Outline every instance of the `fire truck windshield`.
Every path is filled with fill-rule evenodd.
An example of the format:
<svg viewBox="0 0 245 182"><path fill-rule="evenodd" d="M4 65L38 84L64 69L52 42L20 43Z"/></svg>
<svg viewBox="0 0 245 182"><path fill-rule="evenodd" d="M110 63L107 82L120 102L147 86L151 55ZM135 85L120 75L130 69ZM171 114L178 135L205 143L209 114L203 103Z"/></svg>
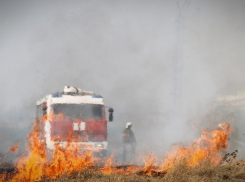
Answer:
<svg viewBox="0 0 245 182"><path fill-rule="evenodd" d="M64 116L68 117L84 119L92 119L90 118L98 119L102 119L104 115L103 105L93 104L54 104L53 107L54 114L58 114L62 112L63 112Z"/></svg>

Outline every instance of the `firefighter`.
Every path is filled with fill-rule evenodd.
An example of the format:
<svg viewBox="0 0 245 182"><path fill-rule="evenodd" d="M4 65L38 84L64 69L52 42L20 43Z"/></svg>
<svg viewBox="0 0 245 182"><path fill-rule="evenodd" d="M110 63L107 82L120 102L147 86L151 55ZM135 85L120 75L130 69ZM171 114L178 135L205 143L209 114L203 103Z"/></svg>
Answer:
<svg viewBox="0 0 245 182"><path fill-rule="evenodd" d="M126 130L125 128L122 134L123 150L123 161L127 163L128 162L133 160L135 152L136 139L132 130L131 131L132 125L131 121L130 123L129 121L126 125Z"/></svg>

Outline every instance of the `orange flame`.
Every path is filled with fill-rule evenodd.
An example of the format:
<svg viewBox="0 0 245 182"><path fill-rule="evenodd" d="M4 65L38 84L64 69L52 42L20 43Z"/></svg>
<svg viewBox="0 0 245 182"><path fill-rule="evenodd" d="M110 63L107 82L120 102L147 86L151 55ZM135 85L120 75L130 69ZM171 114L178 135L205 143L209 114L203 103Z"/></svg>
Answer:
<svg viewBox="0 0 245 182"><path fill-rule="evenodd" d="M19 141L19 143L12 146L7 150L10 152L15 153L18 149L21 143Z"/></svg>
<svg viewBox="0 0 245 182"><path fill-rule="evenodd" d="M84 168L92 166L98 159L92 157L92 152L87 151L83 152L79 150L78 145L71 145L72 138L70 135L67 141L67 145L65 149L59 146L56 146L53 152L53 158L48 162L45 145L39 138L38 122L37 121L32 131L29 135L28 140L28 146L29 156L23 156L18 163L17 168L18 173L13 177L12 181L38 181L45 177L53 179L58 177L60 175L65 174L69 174L75 170L80 170ZM44 121L45 119L44 117L39 121Z"/></svg>
<svg viewBox="0 0 245 182"><path fill-rule="evenodd" d="M6 181L7 177L7 172L3 172L5 173L0 174L0 181L3 181L1 182Z"/></svg>
<svg viewBox="0 0 245 182"><path fill-rule="evenodd" d="M116 166L114 159L114 154L112 154L111 157L110 157L105 160L105 164L103 168L101 170L102 173L108 175L119 173L123 173L124 170L122 169L118 169L114 166Z"/></svg>
<svg viewBox="0 0 245 182"><path fill-rule="evenodd" d="M17 169L19 173L16 174L12 180L13 181L32 181L41 180L41 177L44 176L44 168L46 160L45 145L39 141L39 134L37 122L34 127L32 132L29 134L28 139L28 144L29 156L23 156L18 163L17 168Z"/></svg>
<svg viewBox="0 0 245 182"><path fill-rule="evenodd" d="M220 128L216 129L217 130L211 131L203 130L201 137L194 142L187 148L176 146L175 146L171 152L167 152L167 158L162 160L162 165L160 166L160 170L163 171L167 171L180 161L180 160L185 159L187 160L187 165L191 167L195 166L201 162L201 161L206 160L210 161L213 165L217 165L220 161L222 158L222 151L223 151L227 148L228 144L228 137L231 132L230 125L230 123L222 123Z"/></svg>
<svg viewBox="0 0 245 182"><path fill-rule="evenodd" d="M157 162L157 157L152 154L154 153L149 153L149 156L145 158L144 159L144 163L145 165L143 169L143 173L148 176L151 176L153 171L156 170L157 163L156 160Z"/></svg>
<svg viewBox="0 0 245 182"><path fill-rule="evenodd" d="M151 153L144 160L144 167L129 166L122 169L117 168L114 158L114 154L103 162L106 164L101 169L101 173L108 175L120 173L126 175L142 172L141 174L149 176L158 173L165 173L175 165L185 158L187 167L193 167L197 165L202 161L207 160L213 165L217 165L220 161L222 157L222 152L228 147L228 136L231 134L230 123L223 123L214 131L203 130L200 138L196 140L187 147L184 147L180 145L174 145L171 151L167 151L167 157L163 159L160 165L158 163L158 159ZM52 159L48 161L45 145L39 138L38 121L34 127L28 138L28 147L29 155L21 158L17 165L17 169L18 173L12 178L12 181L36 181L41 180L44 178L49 178L54 179L64 174L70 174L76 170L80 170L91 167L100 161L92 156L94 154L90 151L81 151L78 146L74 144L72 136L68 136L66 148L63 148L57 145L54 150ZM15 152L17 148L13 146L8 150ZM43 117L40 121L45 121Z"/></svg>

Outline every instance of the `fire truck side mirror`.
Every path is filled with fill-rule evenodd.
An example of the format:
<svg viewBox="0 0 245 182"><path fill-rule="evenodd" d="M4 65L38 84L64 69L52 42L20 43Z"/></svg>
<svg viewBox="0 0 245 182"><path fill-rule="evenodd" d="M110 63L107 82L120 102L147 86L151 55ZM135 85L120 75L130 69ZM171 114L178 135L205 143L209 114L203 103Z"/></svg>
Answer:
<svg viewBox="0 0 245 182"><path fill-rule="evenodd" d="M114 112L113 108L109 108L108 110L109 114L109 121L112 122L113 120L113 112Z"/></svg>

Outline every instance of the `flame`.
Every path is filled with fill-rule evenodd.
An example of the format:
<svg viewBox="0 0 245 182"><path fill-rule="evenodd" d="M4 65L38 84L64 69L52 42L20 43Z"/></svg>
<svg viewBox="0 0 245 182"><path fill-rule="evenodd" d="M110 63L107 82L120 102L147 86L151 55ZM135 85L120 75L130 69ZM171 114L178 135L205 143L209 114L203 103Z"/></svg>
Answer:
<svg viewBox="0 0 245 182"><path fill-rule="evenodd" d="M17 168L18 173L12 178L12 181L38 181L44 178L49 178L54 179L61 175L65 174L69 174L75 170L81 170L87 167L91 167L94 163L99 160L93 157L93 153L88 151L83 151L79 150L78 145L72 145L72 135L69 136L67 140L67 144L65 149L57 145L54 150L52 159L48 161L47 157L45 145L39 138L40 131L38 129L38 122L36 122L32 132L28 135L28 150L29 154L28 156L24 156L18 161ZM45 118L43 118L39 121L45 121Z"/></svg>
<svg viewBox="0 0 245 182"><path fill-rule="evenodd" d="M41 118L38 120L41 122L48 120L49 121L53 121L53 119L60 119L69 118L64 116L64 112L59 112L61 113L55 114L53 111L51 112L50 113L45 115Z"/></svg>
<svg viewBox="0 0 245 182"><path fill-rule="evenodd" d="M19 143L12 146L8 149L8 151L14 153L18 150L21 143L19 141Z"/></svg>
<svg viewBox="0 0 245 182"><path fill-rule="evenodd" d="M201 137L186 147L180 144L173 145L172 150L167 152L166 153L167 157L162 159L160 163L158 158L151 152L144 160L144 166L142 167L133 165L122 168L118 168L114 158L114 153L108 158L103 161L93 157L93 151L81 151L71 135L67 139L65 149L58 145L57 145L52 153L53 154L52 159L48 160L45 145L46 144L39 139L40 133L38 129L38 123L37 121L27 139L28 143L27 147L29 154L26 156L23 155L16 165L17 172L11 180L12 181L39 181L45 178L55 179L62 175L68 175L75 171L82 170L88 168L90 168L99 162L104 163L104 166L99 169L104 175L121 174L128 175L137 174L141 174L149 176L163 174L167 173L171 168L183 160L185 160L187 167L194 167L203 161L208 160L213 166L218 165L222 157L222 152L228 147L228 138L231 132L231 123L221 123L217 129L212 131L207 130L203 130ZM8 149L13 153L18 149L17 145L14 145ZM0 181L6 179L6 174L0 174ZM49 116L45 115L46 118L42 118L39 122L45 121ZM63 117L62 115L56 116L52 115L52 117Z"/></svg>
<svg viewBox="0 0 245 182"><path fill-rule="evenodd" d="M72 145L69 140L65 149L59 146L56 146L56 148L54 151L52 160L48 163L45 171L45 175L49 178L55 179L56 178L60 175L66 173L64 174L69 174L74 171L77 170L81 170L87 167L91 167L94 163L98 161L98 159L94 158L93 157L93 152L91 151L80 151L78 147L78 145Z"/></svg>
<svg viewBox="0 0 245 182"><path fill-rule="evenodd" d="M228 144L228 137L232 131L231 131L230 127L231 123L222 123L220 128L216 129L217 130L211 131L203 130L201 137L195 141L188 147L181 147L178 145L174 146L172 151L171 152L167 152L167 158L166 158L162 160L162 164L159 169L161 171L167 171L173 167L173 166L179 162L184 159L187 161L187 166L192 167L198 165L201 161L208 160L211 164L215 165L219 164L219 163L222 158L222 151L223 151L227 148Z"/></svg>
<svg viewBox="0 0 245 182"><path fill-rule="evenodd" d="M0 174L0 181L6 181L7 177L7 172L3 172L5 173Z"/></svg>
<svg viewBox="0 0 245 182"><path fill-rule="evenodd" d="M143 169L143 174L148 175L146 176L151 176L154 170L156 169L157 164L156 160L157 162L157 157L152 154L154 153L149 153L149 155L145 158L144 159L144 165L145 165Z"/></svg>
<svg viewBox="0 0 245 182"><path fill-rule="evenodd" d="M34 127L32 132L29 134L28 139L28 143L27 147L28 147L29 156L23 156L20 160L17 165L17 169L18 173L13 177L12 181L34 181L41 180L42 176L44 176L44 172L46 159L45 147L44 143L40 142L39 138L38 124L36 123Z"/></svg>
<svg viewBox="0 0 245 182"><path fill-rule="evenodd" d="M109 158L105 159L105 162L104 166L101 170L102 173L106 175L116 174L119 173L123 173L124 171L125 170L116 168L116 164L114 158L114 154L115 156L114 152Z"/></svg>

